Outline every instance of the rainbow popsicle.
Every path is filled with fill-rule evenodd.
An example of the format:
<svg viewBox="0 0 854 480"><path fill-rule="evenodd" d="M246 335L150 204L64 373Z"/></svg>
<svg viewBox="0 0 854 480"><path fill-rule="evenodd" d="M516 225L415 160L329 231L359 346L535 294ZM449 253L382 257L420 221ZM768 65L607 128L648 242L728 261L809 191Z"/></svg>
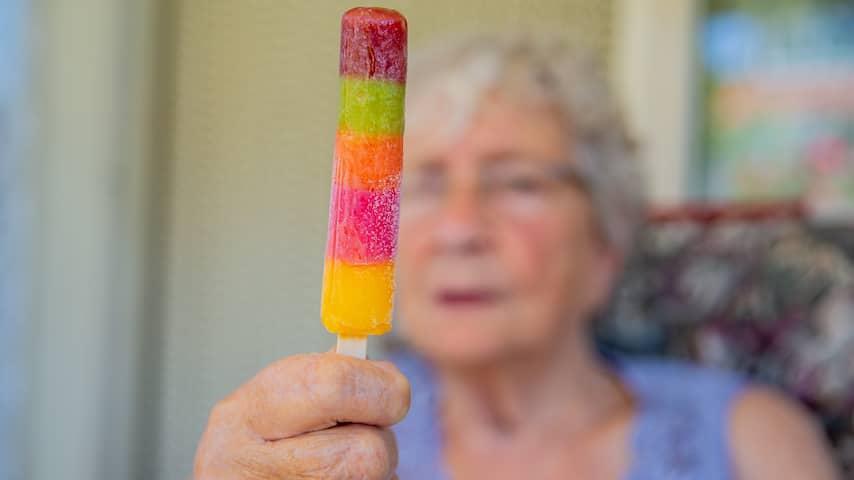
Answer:
<svg viewBox="0 0 854 480"><path fill-rule="evenodd" d="M407 20L395 10L379 8L354 8L343 14L339 66L341 104L336 138L327 243L323 282L321 316L324 326L341 338L358 338L390 331L394 273L394 257L397 239L404 117L404 98L407 61Z"/></svg>

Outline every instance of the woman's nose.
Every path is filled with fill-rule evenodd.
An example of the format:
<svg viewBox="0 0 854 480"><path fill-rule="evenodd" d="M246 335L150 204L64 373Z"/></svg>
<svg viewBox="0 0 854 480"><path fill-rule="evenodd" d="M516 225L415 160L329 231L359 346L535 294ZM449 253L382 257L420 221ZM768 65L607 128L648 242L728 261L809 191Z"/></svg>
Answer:
<svg viewBox="0 0 854 480"><path fill-rule="evenodd" d="M481 253L488 245L489 236L487 227L485 207L475 186L470 187L459 187L450 190L438 215L434 233L438 248L450 253L461 254Z"/></svg>

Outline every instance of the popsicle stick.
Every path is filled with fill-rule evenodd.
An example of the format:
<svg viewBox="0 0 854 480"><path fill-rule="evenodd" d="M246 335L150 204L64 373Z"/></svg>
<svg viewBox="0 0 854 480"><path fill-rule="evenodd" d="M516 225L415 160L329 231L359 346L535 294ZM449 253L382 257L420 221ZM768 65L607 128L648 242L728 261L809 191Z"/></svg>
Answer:
<svg viewBox="0 0 854 480"><path fill-rule="evenodd" d="M362 337L346 336L339 335L338 337L336 351L339 354L347 355L361 359L366 359L367 341L367 337L363 336Z"/></svg>

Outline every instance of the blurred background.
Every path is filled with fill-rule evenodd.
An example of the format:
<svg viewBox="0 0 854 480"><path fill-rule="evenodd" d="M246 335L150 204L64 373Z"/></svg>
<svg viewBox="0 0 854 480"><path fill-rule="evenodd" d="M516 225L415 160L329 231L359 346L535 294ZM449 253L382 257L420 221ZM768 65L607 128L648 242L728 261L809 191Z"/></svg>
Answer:
<svg viewBox="0 0 854 480"><path fill-rule="evenodd" d="M337 100L339 15L356 4L340 1L240 0L0 0L0 479L177 479L189 476L196 442L212 405L264 365L290 353L327 350L334 340L320 325L318 311ZM733 368L781 386L812 408L835 444L840 464L854 465L854 288L854 2L843 0L471 0L358 2L398 9L409 18L411 49L448 34L480 29L548 29L584 42L602 58L641 146L653 208L651 222L615 300L612 314L601 326L603 341L640 353L681 356Z"/></svg>

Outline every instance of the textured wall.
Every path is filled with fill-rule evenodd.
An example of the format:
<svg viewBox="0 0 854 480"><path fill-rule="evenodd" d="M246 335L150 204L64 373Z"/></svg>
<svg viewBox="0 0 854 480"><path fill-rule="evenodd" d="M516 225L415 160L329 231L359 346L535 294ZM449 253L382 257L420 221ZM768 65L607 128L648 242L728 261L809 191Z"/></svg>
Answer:
<svg viewBox="0 0 854 480"><path fill-rule="evenodd" d="M176 28L173 128L169 176L165 302L160 387L150 392L160 404L158 454L146 478L178 479L190 473L193 451L211 405L265 364L287 354L328 349L334 340L320 326L318 314L333 138L337 117L337 57L339 17L351 4L331 1L236 0L182 0L177 8ZM383 5L399 9L409 18L411 46L416 47L442 33L463 31L473 28L519 28L549 25L552 30L585 34L607 56L610 36L610 1L553 0L533 2L517 0L466 1L434 0L428 1L387 1Z"/></svg>

